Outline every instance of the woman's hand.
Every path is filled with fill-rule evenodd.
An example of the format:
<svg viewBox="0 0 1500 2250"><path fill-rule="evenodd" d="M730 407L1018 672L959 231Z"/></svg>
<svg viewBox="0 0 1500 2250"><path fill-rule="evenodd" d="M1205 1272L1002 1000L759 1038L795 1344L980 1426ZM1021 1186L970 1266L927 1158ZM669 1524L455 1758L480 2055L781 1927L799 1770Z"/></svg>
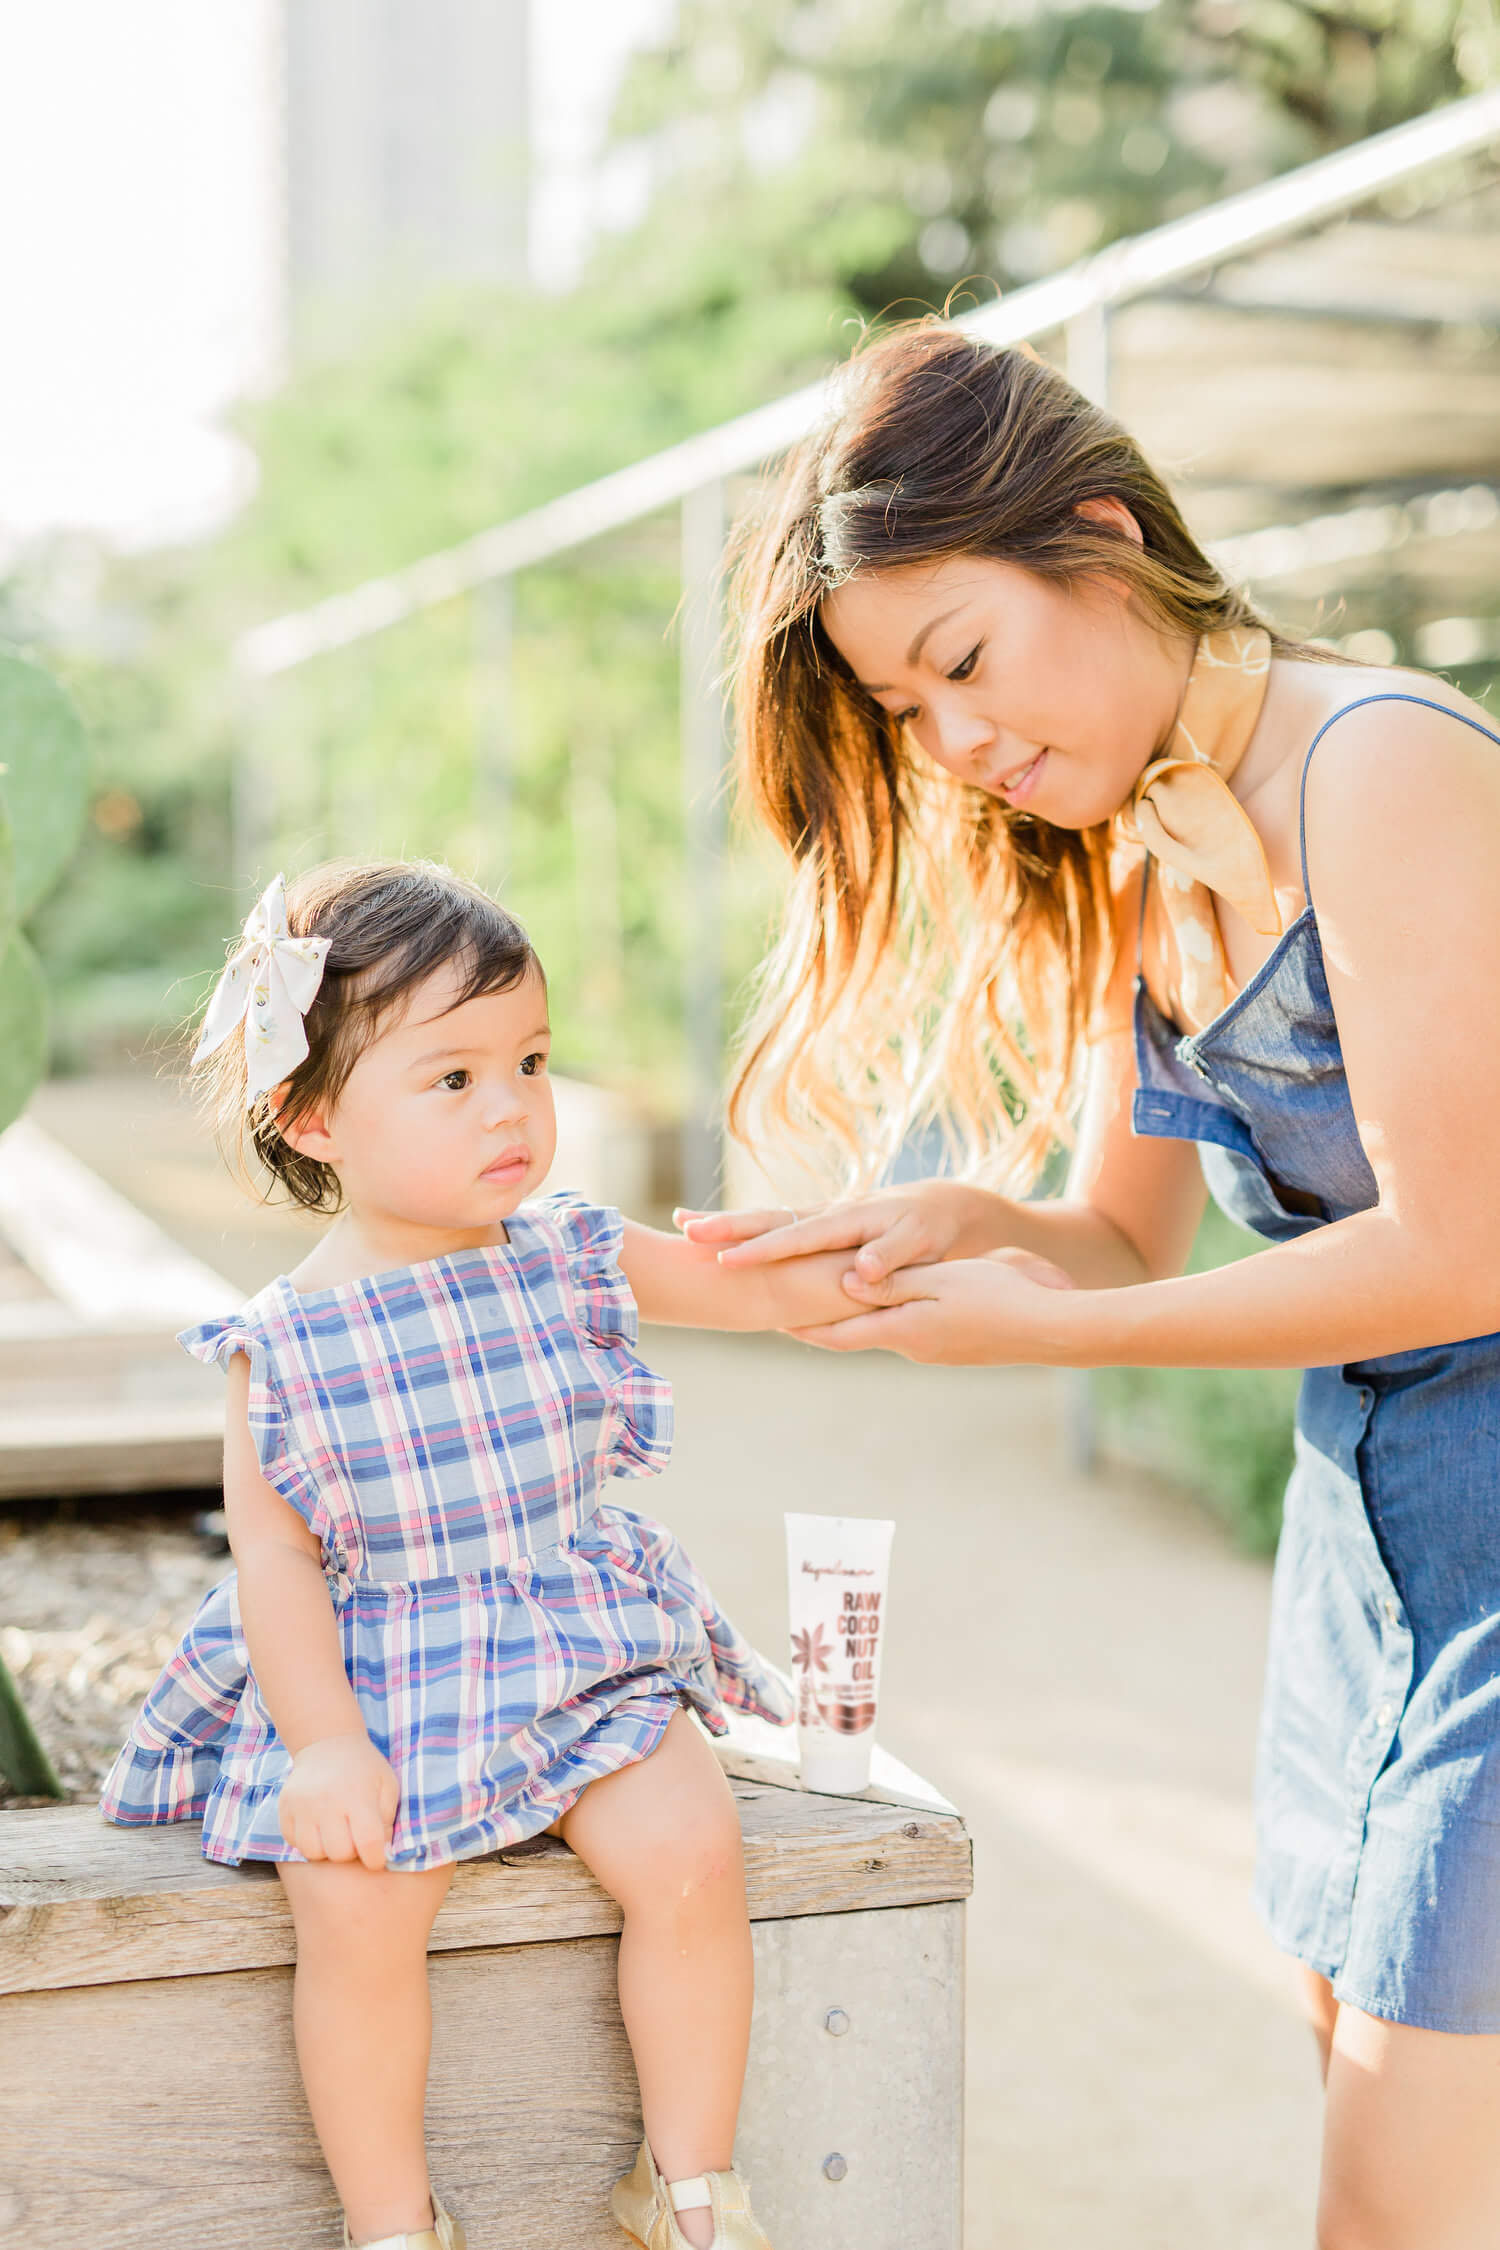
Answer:
<svg viewBox="0 0 1500 2250"><path fill-rule="evenodd" d="M804 1215L784 1207L713 1213L679 1210L673 1216L681 1231L694 1243L719 1249L720 1262L727 1267L766 1264L823 1251L854 1251L854 1270L864 1279L877 1283L902 1268L935 1263L953 1255L963 1229L972 1217L974 1191L955 1181L933 1180L876 1191L851 1201L828 1204Z"/></svg>
<svg viewBox="0 0 1500 2250"><path fill-rule="evenodd" d="M363 1731L324 1737L307 1743L295 1754L291 1772L280 1791L280 1825L284 1840L308 1860L360 1861L372 1871L382 1871L399 1801L399 1787L394 1770Z"/></svg>
<svg viewBox="0 0 1500 2250"><path fill-rule="evenodd" d="M1067 1363L1066 1332L1053 1292L1073 1290L1071 1277L1049 1261L1025 1250L1007 1249L980 1258L907 1268L881 1280L868 1281L854 1272L845 1277L846 1294L870 1309L843 1322L793 1331L801 1340L835 1351L885 1349L916 1362L957 1365Z"/></svg>

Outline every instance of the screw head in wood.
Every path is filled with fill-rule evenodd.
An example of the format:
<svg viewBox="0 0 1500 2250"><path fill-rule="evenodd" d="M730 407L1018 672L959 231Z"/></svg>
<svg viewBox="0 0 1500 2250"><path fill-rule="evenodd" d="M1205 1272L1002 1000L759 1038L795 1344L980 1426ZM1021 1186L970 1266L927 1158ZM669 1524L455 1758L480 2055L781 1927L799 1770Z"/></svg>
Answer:
<svg viewBox="0 0 1500 2250"><path fill-rule="evenodd" d="M848 2170L847 2160L839 2153L835 2152L828 2155L823 2162L822 2169L824 2177L831 2182L841 2182L846 2178Z"/></svg>
<svg viewBox="0 0 1500 2250"><path fill-rule="evenodd" d="M850 2028L850 2018L842 2008L834 2007L826 2012L824 2020L825 2029L829 2034L837 2037L845 2035Z"/></svg>

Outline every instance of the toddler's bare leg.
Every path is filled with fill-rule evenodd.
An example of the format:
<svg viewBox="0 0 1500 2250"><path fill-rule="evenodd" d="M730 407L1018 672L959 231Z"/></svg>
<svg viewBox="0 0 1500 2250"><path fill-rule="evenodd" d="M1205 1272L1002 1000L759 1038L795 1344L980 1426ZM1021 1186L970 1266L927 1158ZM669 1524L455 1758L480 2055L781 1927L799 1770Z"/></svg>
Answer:
<svg viewBox="0 0 1500 2250"><path fill-rule="evenodd" d="M708 1743L685 1713L677 1713L653 1756L590 1786L558 1826L565 1840L625 1910L619 1962L620 2002L639 2077L646 2136L663 2177L672 2181L731 2166L753 2001L753 1966L739 1825L731 1791ZM680 2230L695 2245L712 2242L712 2220L707 2210L680 2213Z"/></svg>
<svg viewBox="0 0 1500 2250"><path fill-rule="evenodd" d="M451 1879L451 1866L418 1872L366 1869L360 1862L278 1862L298 1935L293 2022L300 2068L318 2137L356 2245L432 2225L424 2137L424 2108L431 2030L426 1954L428 1934Z"/></svg>

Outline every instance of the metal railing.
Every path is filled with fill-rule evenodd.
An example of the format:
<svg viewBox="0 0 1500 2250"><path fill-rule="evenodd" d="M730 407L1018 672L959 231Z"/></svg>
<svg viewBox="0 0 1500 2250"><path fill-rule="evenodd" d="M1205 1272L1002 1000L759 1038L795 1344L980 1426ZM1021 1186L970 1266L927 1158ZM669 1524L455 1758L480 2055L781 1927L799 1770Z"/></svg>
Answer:
<svg viewBox="0 0 1500 2250"><path fill-rule="evenodd" d="M727 519L726 480L761 466L815 429L830 399L831 376L403 568L250 630L235 643L234 662L242 694L253 702L269 681L463 596L481 601L479 644L486 677L479 761L488 768L488 802L502 805L511 775L506 716L512 585L516 575L675 505L681 510L681 736L691 916L683 1001L690 1061L691 1101L683 1148L684 1193L690 1201L709 1200L717 1184L718 1149L712 1122L718 1103L723 1045L722 946L719 869L725 847L723 694L717 674L723 623L720 571ZM1480 93L1103 251L956 321L958 328L996 344L1018 344L1062 332L1068 375L1089 395L1105 403L1110 383L1110 321L1113 311L1349 212L1380 193L1500 142L1500 89ZM255 791L236 790L234 857L237 877L249 882L260 850ZM1296 539L1299 526L1246 535L1268 560L1274 540Z"/></svg>

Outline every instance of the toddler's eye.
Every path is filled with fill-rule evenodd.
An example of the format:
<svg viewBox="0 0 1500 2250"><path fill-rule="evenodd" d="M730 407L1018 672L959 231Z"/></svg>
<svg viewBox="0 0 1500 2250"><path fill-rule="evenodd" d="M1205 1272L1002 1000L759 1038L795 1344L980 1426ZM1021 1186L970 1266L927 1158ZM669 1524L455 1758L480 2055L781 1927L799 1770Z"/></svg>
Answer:
<svg viewBox="0 0 1500 2250"><path fill-rule="evenodd" d="M545 1069L547 1062L546 1054L535 1052L524 1057L520 1066L522 1075L529 1077L539 1076Z"/></svg>
<svg viewBox="0 0 1500 2250"><path fill-rule="evenodd" d="M439 1083L444 1089L456 1092L465 1090L471 1082L471 1074L465 1069L458 1068L444 1074Z"/></svg>

